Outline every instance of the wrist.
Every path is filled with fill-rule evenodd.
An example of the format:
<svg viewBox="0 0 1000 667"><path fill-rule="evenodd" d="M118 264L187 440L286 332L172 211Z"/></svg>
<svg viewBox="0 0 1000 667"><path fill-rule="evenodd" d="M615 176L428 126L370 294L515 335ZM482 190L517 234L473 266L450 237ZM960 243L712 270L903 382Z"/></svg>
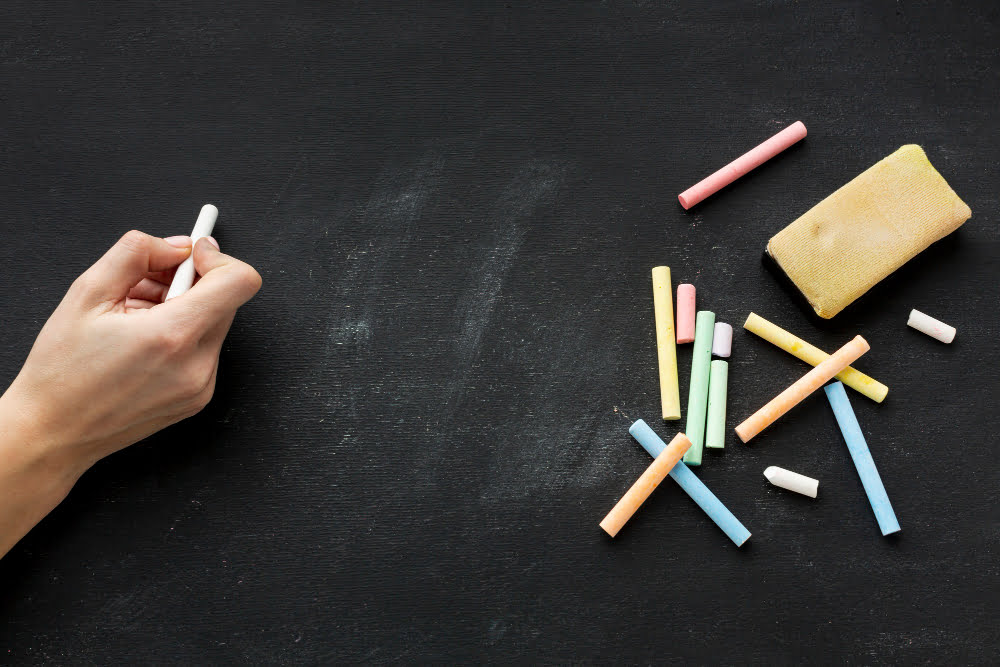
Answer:
<svg viewBox="0 0 1000 667"><path fill-rule="evenodd" d="M38 484L39 490L59 497L56 503L64 497L83 473L89 468L92 462L82 460L72 453L74 448L46 428L43 411L34 407L32 402L19 394L13 384L0 398L0 449L5 459Z"/></svg>
<svg viewBox="0 0 1000 667"><path fill-rule="evenodd" d="M16 395L9 389L0 399L0 557L4 554L65 498L83 470L58 454L58 450L49 447L23 405L19 405Z"/></svg>

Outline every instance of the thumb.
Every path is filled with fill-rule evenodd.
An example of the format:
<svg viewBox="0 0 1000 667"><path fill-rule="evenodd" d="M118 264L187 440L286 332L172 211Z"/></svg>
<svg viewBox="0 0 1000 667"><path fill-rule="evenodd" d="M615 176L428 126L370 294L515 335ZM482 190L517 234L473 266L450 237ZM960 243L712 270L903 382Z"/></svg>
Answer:
<svg viewBox="0 0 1000 667"><path fill-rule="evenodd" d="M129 290L151 272L168 270L179 264L191 254L190 239L184 236L170 241L182 244L178 247L159 238L134 230L128 232L77 280L87 298L95 302L114 300L125 298Z"/></svg>
<svg viewBox="0 0 1000 667"><path fill-rule="evenodd" d="M262 279L255 269L248 264L223 253L207 238L202 238L196 245L193 252L193 264L200 278L188 292L176 298L166 302L164 306L189 309L197 319L206 318L213 322L231 315L257 293L262 283Z"/></svg>

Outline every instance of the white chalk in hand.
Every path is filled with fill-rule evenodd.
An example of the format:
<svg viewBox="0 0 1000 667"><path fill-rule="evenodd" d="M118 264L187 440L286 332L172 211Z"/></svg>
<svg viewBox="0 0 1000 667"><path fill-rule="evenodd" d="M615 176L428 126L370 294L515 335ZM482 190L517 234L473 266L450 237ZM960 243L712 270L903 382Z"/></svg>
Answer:
<svg viewBox="0 0 1000 667"><path fill-rule="evenodd" d="M953 340L956 334L956 329L913 308L908 318L907 325L932 337L944 343L950 344Z"/></svg>
<svg viewBox="0 0 1000 667"><path fill-rule="evenodd" d="M763 473L771 484L816 499L818 491L818 480L775 466L770 466Z"/></svg>
<svg viewBox="0 0 1000 667"><path fill-rule="evenodd" d="M192 287L195 275L195 269L193 261L193 246L201 238L212 235L218 215L218 209L213 205L207 204L202 207L191 235L192 241L192 255L179 265L165 299L169 300L184 293Z"/></svg>

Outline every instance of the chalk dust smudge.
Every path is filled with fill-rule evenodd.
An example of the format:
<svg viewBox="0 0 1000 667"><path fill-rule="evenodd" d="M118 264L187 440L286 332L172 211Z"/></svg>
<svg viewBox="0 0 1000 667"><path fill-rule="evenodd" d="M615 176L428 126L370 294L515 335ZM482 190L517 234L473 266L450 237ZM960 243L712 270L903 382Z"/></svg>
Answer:
<svg viewBox="0 0 1000 667"><path fill-rule="evenodd" d="M454 380L447 388L439 420L447 421L454 415L464 398L468 376L479 353L484 333L488 325L508 271L523 242L525 233L523 226L543 199L554 192L565 178L565 169L560 165L532 162L518 172L496 202L489 216L487 236L494 239L471 265L478 267L470 289L466 291L457 309L461 320L460 333L456 343L457 360Z"/></svg>
<svg viewBox="0 0 1000 667"><path fill-rule="evenodd" d="M415 227L429 198L437 186L445 160L435 152L428 152L414 168L385 167L382 172L366 205L353 216L358 226L370 229L368 245L356 248L349 253L347 266L334 292L334 298L344 307L335 309L337 321L330 321L327 326L328 338L325 352L328 358L341 345L365 346L371 341L374 329L372 318L379 286L384 284L383 277L393 258L399 256L412 241Z"/></svg>

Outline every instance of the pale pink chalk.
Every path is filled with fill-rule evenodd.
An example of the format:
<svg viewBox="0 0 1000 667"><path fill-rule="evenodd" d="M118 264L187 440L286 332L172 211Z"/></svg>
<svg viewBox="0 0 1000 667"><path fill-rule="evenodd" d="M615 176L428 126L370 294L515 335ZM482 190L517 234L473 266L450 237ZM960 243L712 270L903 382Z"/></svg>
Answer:
<svg viewBox="0 0 1000 667"><path fill-rule="evenodd" d="M806 127L801 121L797 121L724 167L707 177L679 195L679 201L684 209L688 209L725 187L807 136Z"/></svg>
<svg viewBox="0 0 1000 667"><path fill-rule="evenodd" d="M676 328L678 344L694 342L695 334L695 324L696 316L695 303L696 291L693 284L678 284L677 295Z"/></svg>

